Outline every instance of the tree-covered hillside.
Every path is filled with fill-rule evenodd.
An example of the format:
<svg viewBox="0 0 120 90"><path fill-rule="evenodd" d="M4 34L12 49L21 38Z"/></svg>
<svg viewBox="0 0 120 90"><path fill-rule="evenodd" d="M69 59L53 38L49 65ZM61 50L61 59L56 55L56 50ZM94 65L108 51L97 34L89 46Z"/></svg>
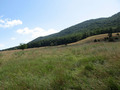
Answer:
<svg viewBox="0 0 120 90"><path fill-rule="evenodd" d="M107 18L92 19L78 24L65 29L58 33L43 37L39 37L36 39L30 42L33 42L45 39L51 38L64 36L75 33L92 31L97 30L103 30L101 29L105 30L103 29L115 28L119 26L120 26L120 12L116 14L111 17Z"/></svg>
<svg viewBox="0 0 120 90"><path fill-rule="evenodd" d="M100 34L109 33L116 32L120 32L120 12L108 18L105 18L93 19L83 22L74 26L72 26L61 31L61 32L54 34L43 37L39 37L36 39L28 43L28 48L39 47L44 46L48 46L59 45L66 44L78 41L87 37Z"/></svg>
<svg viewBox="0 0 120 90"><path fill-rule="evenodd" d="M66 46L69 43L75 42L83 39L87 37L100 34L111 33L120 32L120 12L110 17L106 18L93 19L89 20L86 21L70 27L63 30L58 33L50 35L43 37L39 37L32 41L28 43L27 44L28 48L40 47L47 46L53 46L65 44ZM12 47L14 48L9 48L11 49L15 49L20 47Z"/></svg>

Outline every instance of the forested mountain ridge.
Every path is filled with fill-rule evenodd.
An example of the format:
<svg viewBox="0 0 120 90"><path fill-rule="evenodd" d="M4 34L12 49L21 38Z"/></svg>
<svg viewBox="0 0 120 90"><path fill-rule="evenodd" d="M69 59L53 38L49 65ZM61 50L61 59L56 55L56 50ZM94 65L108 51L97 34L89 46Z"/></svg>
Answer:
<svg viewBox="0 0 120 90"><path fill-rule="evenodd" d="M98 30L111 28L115 28L119 26L120 26L120 12L110 17L106 18L93 19L89 20L86 21L70 27L63 30L58 33L50 35L43 37L39 37L29 43L34 42L36 42L37 41L46 39L51 38L64 36L68 35L82 32L86 32L89 31L89 32L97 29Z"/></svg>
<svg viewBox="0 0 120 90"><path fill-rule="evenodd" d="M57 33L42 37L39 37L28 43L27 44L27 48L42 47L46 46L50 46L63 45L63 44L67 45L67 44L75 42L83 39L87 37L100 34L111 33L120 32L120 12L110 17L106 18L101 18L88 20L84 22L78 24L65 29ZM17 47L13 47L5 50L18 49L19 49L19 46L15 46Z"/></svg>

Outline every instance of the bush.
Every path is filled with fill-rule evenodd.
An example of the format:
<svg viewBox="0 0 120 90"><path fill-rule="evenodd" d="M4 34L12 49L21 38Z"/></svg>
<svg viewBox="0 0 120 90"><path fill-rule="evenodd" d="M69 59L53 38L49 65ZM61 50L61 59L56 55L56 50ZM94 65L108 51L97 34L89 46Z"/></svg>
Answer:
<svg viewBox="0 0 120 90"><path fill-rule="evenodd" d="M108 33L109 38L112 37L112 33Z"/></svg>
<svg viewBox="0 0 120 90"><path fill-rule="evenodd" d="M99 38L98 41L99 42L100 42Z"/></svg>
<svg viewBox="0 0 120 90"><path fill-rule="evenodd" d="M115 34L118 36L119 36L119 33Z"/></svg>
<svg viewBox="0 0 120 90"><path fill-rule="evenodd" d="M108 37L104 37L104 41L107 41L108 39Z"/></svg>
<svg viewBox="0 0 120 90"><path fill-rule="evenodd" d="M21 50L27 49L27 44L20 44L19 49L23 49Z"/></svg>
<svg viewBox="0 0 120 90"><path fill-rule="evenodd" d="M96 38L94 41L95 42L97 42Z"/></svg>
<svg viewBox="0 0 120 90"><path fill-rule="evenodd" d="M116 37L115 39L118 40L120 38Z"/></svg>
<svg viewBox="0 0 120 90"><path fill-rule="evenodd" d="M114 39L112 37L107 40L110 42L114 42Z"/></svg>

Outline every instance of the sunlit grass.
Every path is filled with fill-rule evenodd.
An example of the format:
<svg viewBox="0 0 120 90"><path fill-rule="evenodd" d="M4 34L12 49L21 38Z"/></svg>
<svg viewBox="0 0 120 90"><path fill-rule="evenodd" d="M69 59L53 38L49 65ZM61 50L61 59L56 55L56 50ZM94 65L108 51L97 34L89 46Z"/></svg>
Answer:
<svg viewBox="0 0 120 90"><path fill-rule="evenodd" d="M23 50L8 51L0 52L0 89L12 89L12 90L16 89L25 90L29 89L40 90L82 90L80 89L87 90L115 90L120 89L120 42L111 43L107 43L99 42L101 43L96 43L82 44L84 45L79 44L71 46L72 45L64 46L46 47L42 48L30 49L22 51Z"/></svg>

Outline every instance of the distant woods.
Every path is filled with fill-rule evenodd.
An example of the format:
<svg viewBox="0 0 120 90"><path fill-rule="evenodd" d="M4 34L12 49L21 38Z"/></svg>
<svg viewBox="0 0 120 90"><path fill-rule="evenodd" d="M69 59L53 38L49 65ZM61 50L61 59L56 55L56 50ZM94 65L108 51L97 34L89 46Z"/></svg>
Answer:
<svg viewBox="0 0 120 90"><path fill-rule="evenodd" d="M52 46L63 45L67 45L67 44L75 42L86 38L90 36L101 34L108 33L108 37L105 38L105 40L109 39L109 41L112 41L112 33L119 32L120 32L120 27L116 27L118 28L111 28L99 30L100 29L92 31L89 30L88 32L76 33L69 35L61 37L53 38L46 39L34 42L26 44L28 45L28 48L40 47L47 46ZM97 41L100 42L100 40L95 40L96 43ZM116 34L119 35L119 33Z"/></svg>
<svg viewBox="0 0 120 90"><path fill-rule="evenodd" d="M75 33L68 35L59 37L46 39L38 41L33 42L26 44L20 44L20 46L12 48L11 48L8 50L14 49L18 48L16 49L22 49L23 50L27 48L33 48L37 47L52 46L63 45L67 45L67 44L75 42L86 38L90 36L102 34L108 33L108 37L106 37L105 36L104 41L113 41L119 39L117 37L113 38L112 33L117 33L117 36L119 36L119 33L116 32L120 32L120 27L115 27L117 28L113 28L101 29L91 30L93 31L89 30L87 32L83 32ZM99 40L95 39L94 42L99 42L102 40L97 39Z"/></svg>
<svg viewBox="0 0 120 90"><path fill-rule="evenodd" d="M66 45L70 43L71 43L87 38L87 37L101 34L105 34L108 33L108 36L107 37L103 37L104 39L104 41L111 41L119 39L118 37L113 38L112 33L115 33L120 32L120 13L118 13L110 17L106 18L101 18L88 20L78 24L74 25L63 30L57 33L42 37L39 37L26 44L27 45L27 49L28 48L40 47L49 46ZM17 47L15 47L7 49L6 50L16 49L20 49L18 45ZM96 40L98 39L94 40L94 42L101 42L101 40ZM118 34L119 36L119 33Z"/></svg>

